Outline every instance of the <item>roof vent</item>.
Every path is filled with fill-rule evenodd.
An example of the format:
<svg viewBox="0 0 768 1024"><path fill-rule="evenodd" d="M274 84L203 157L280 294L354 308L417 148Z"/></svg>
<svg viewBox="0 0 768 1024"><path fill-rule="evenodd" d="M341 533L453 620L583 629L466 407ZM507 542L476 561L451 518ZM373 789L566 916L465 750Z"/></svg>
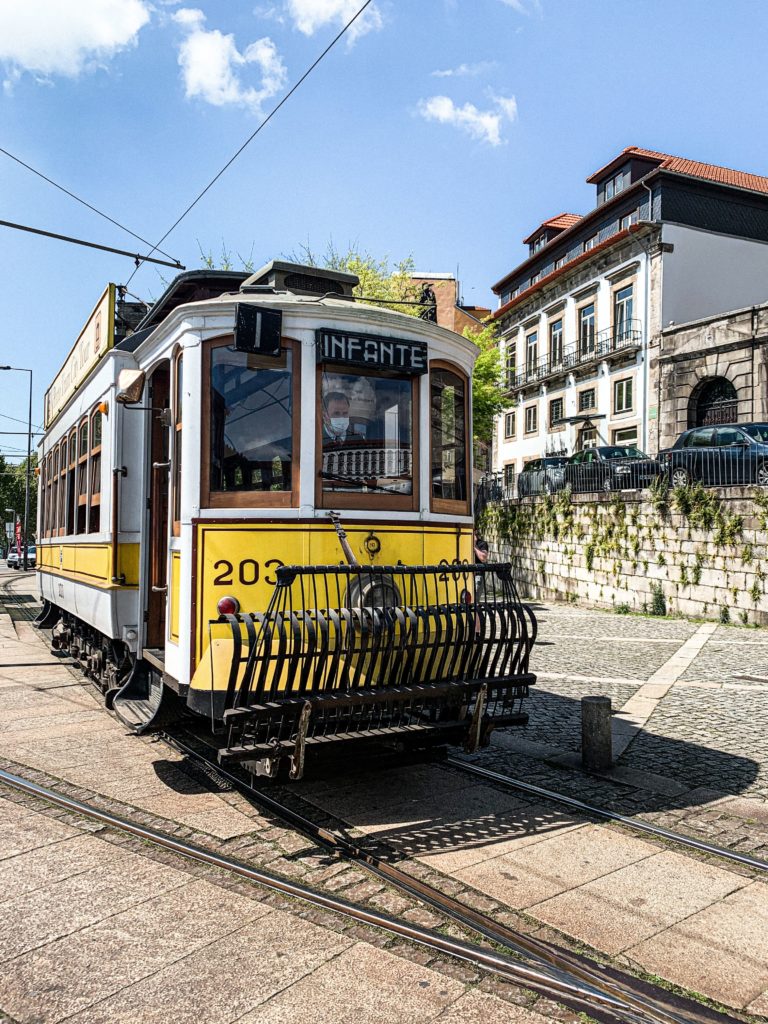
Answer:
<svg viewBox="0 0 768 1024"><path fill-rule="evenodd" d="M240 292L258 292L267 288L299 294L321 295L330 294L352 298L354 287L359 284L359 279L356 275L283 261L273 260L242 282Z"/></svg>

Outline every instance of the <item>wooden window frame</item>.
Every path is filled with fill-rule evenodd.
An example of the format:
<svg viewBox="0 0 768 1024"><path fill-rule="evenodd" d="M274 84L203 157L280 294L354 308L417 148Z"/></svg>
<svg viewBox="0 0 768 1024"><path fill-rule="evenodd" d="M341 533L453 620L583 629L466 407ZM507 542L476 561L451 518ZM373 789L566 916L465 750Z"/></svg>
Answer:
<svg viewBox="0 0 768 1024"><path fill-rule="evenodd" d="M59 474L58 479L59 491L57 503L57 510L58 536L64 536L66 533L66 506L67 490L68 460L68 436L60 440L58 444L59 454ZM67 454L65 459L65 447Z"/></svg>
<svg viewBox="0 0 768 1024"><path fill-rule="evenodd" d="M627 376L619 378L614 378L612 382L612 411L615 416L622 416L635 412L635 384L634 373ZM623 389L624 397L626 400L627 384L629 384L630 390L630 404L623 408L619 408L618 397L618 393L621 385L624 385Z"/></svg>
<svg viewBox="0 0 768 1024"><path fill-rule="evenodd" d="M505 440L516 438L516 410L512 410L504 413L504 436ZM508 431L508 424L511 416L512 429Z"/></svg>
<svg viewBox="0 0 768 1024"><path fill-rule="evenodd" d="M525 335L525 366L526 374L531 374L537 369L539 358L539 326L529 331ZM533 348L534 356L533 361L529 360L531 348ZM531 346L531 339L535 340Z"/></svg>
<svg viewBox="0 0 768 1024"><path fill-rule="evenodd" d="M575 307L577 350L579 357L586 355L594 355L597 347L598 323L598 307L596 294L592 293ZM592 345L591 349L582 349L582 312L590 306L593 306L593 326Z"/></svg>
<svg viewBox="0 0 768 1024"><path fill-rule="evenodd" d="M563 311L561 310L547 320L547 356L550 366L558 365L562 365L564 357L564 318ZM554 327L559 323L560 325L559 331L560 337L559 345L560 349L560 357L556 364L553 355L553 341Z"/></svg>
<svg viewBox="0 0 768 1024"><path fill-rule="evenodd" d="M71 477L72 495L72 507L67 502L67 514L64 526L65 535L72 535L76 534L77 514L77 476L79 428L75 427L69 432L69 459L68 482L69 488L69 477Z"/></svg>
<svg viewBox="0 0 768 1024"><path fill-rule="evenodd" d="M78 537L88 532L88 461L90 438L90 420L87 415L78 423L77 436L77 454L78 468L75 508L75 533ZM87 432L85 436L85 454L81 454L81 436L84 426ZM85 472L85 488L84 493L80 495L81 477ZM86 508L83 514L83 529L79 528L80 511L82 507Z"/></svg>
<svg viewBox="0 0 768 1024"><path fill-rule="evenodd" d="M595 411L597 408L597 387L593 384L577 392L577 413ZM588 405L582 405L582 396L590 392L593 394L593 401Z"/></svg>
<svg viewBox="0 0 768 1024"><path fill-rule="evenodd" d="M524 407L524 435L530 436L538 433L539 428L538 421L538 403L533 403ZM534 425L530 430L528 427L528 416L529 412L533 412L535 421Z"/></svg>
<svg viewBox="0 0 768 1024"><path fill-rule="evenodd" d="M420 473L420 377L382 371L375 372L347 364L324 363L317 366L316 375L315 442L315 506L319 509L350 509L388 511L419 511ZM361 376L411 381L412 431L412 494L403 494L362 493L337 491L325 492L320 474L322 463L322 420L317 407L322 395L322 379L324 373L339 373L349 375L356 373Z"/></svg>
<svg viewBox="0 0 768 1024"><path fill-rule="evenodd" d="M47 464L47 499L46 508L45 535L49 537L53 536L52 510L53 492L53 454L50 450L46 458Z"/></svg>
<svg viewBox="0 0 768 1024"><path fill-rule="evenodd" d="M429 397L428 402L430 415L429 426L429 479L430 511L437 513L445 513L463 515L471 515L472 473L472 442L470 424L471 394L471 378L457 365L449 361L437 359L429 361L429 372L428 379ZM452 373L460 378L464 384L465 449L466 480L465 484L467 496L465 501L451 499L435 498L432 493L431 410L432 370L444 370Z"/></svg>
<svg viewBox="0 0 768 1024"><path fill-rule="evenodd" d="M97 416L102 416L101 430L103 436L103 415L97 405L90 414L88 419L89 431L88 435L89 449L87 464L87 499L86 532L101 533L101 502L102 468L100 459L99 472L99 494L93 494L93 481L92 477L94 456L102 454L102 439L97 445L93 446L94 434L94 423ZM90 528L91 516L91 510L95 505L99 505L99 530L92 532Z"/></svg>
<svg viewBox="0 0 768 1024"><path fill-rule="evenodd" d="M300 395L301 373L301 345L297 340L281 337L281 352L290 350L292 371L292 432L291 491L211 491L210 485L211 457L211 354L214 349L234 347L234 334L229 334L208 340L203 344L202 361L203 383L202 387L201 490L201 508L298 508L300 501L300 433L301 411Z"/></svg>
<svg viewBox="0 0 768 1024"><path fill-rule="evenodd" d="M635 301L637 297L637 279L636 274L613 282L611 286L610 301L610 320L611 338L616 339L616 305L618 293L628 288L632 287L632 295L633 315L630 320L635 319L634 314Z"/></svg>
<svg viewBox="0 0 768 1024"><path fill-rule="evenodd" d="M565 427L565 395L560 395L549 399L548 403L549 417L549 431L562 431ZM555 420L553 416L553 405L558 402L562 405L562 412L560 418Z"/></svg>
<svg viewBox="0 0 768 1024"><path fill-rule="evenodd" d="M179 537L181 532L181 481L177 469L180 457L182 438L182 405L179 393L179 367L183 365L184 349L178 348L174 354L172 361L171 395L173 424L171 454L171 487L170 518L173 537Z"/></svg>

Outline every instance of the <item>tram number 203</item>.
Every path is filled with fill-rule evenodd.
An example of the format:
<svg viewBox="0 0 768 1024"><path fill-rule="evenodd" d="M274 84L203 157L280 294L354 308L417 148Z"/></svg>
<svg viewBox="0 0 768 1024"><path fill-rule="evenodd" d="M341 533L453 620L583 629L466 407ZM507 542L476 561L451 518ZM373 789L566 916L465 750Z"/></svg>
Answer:
<svg viewBox="0 0 768 1024"><path fill-rule="evenodd" d="M249 586L257 584L261 577L262 566L258 561L249 558L240 561L236 565L227 560L219 560L215 562L213 568L218 572L213 581L213 586L231 586L235 581L235 572L240 585ZM271 586L275 586L277 581L268 574L271 569L279 568L285 564L280 559L270 559L264 563L264 568L268 573L263 578L263 582Z"/></svg>

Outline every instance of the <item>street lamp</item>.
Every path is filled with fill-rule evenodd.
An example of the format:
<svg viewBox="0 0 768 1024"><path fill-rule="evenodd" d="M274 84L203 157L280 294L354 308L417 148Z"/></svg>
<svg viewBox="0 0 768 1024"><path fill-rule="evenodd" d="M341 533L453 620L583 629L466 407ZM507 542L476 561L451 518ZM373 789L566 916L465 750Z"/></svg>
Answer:
<svg viewBox="0 0 768 1024"><path fill-rule="evenodd" d="M17 515L15 509L6 507L5 510L6 513L11 513L13 516L13 535L15 539L16 521ZM8 538L8 548L7 550L10 554L11 546L11 540L12 539Z"/></svg>
<svg viewBox="0 0 768 1024"><path fill-rule="evenodd" d="M25 502L23 530L23 570L28 569L28 527L30 496L31 448L32 426L32 370L27 368L20 368L7 365L0 366L0 370L29 373L28 432L28 441L26 471Z"/></svg>

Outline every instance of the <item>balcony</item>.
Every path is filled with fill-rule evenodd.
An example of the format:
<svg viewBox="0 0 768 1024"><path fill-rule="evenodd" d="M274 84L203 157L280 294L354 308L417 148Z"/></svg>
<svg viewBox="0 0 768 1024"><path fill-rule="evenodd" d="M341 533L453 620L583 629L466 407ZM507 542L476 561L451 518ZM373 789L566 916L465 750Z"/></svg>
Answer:
<svg viewBox="0 0 768 1024"><path fill-rule="evenodd" d="M608 328L585 340L587 344L575 343L564 347L561 355L553 359L549 356L543 357L532 365L528 365L521 371L508 372L506 380L507 391L515 391L536 383L541 383L551 378L569 373L575 368L609 359L613 355L626 353L641 346L642 340L642 332L639 320L627 320L617 327Z"/></svg>

